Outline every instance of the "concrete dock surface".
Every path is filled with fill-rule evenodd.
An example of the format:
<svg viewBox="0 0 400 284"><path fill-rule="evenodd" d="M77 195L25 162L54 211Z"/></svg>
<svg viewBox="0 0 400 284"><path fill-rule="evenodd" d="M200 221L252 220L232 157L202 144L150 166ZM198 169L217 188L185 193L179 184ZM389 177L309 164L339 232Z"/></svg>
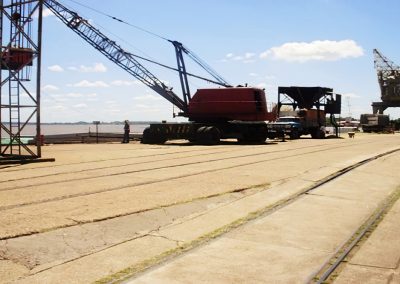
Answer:
<svg viewBox="0 0 400 284"><path fill-rule="evenodd" d="M294 283L313 282L315 274L360 227L389 196L396 196L400 188L400 150L400 134L357 134L355 138L315 140L308 138L283 142L269 141L261 145L240 145L231 140L216 146L199 146L181 141L159 145L126 144L70 145L51 145L41 148L45 156L55 158L53 163L0 166L0 283L106 283L120 281L131 283ZM379 278L386 283L399 283L400 244L397 237L400 229L398 200L388 213L361 246L338 271L333 281L340 283L365 283ZM305 191L320 181L361 161L394 150L389 154L372 160L310 191Z"/></svg>

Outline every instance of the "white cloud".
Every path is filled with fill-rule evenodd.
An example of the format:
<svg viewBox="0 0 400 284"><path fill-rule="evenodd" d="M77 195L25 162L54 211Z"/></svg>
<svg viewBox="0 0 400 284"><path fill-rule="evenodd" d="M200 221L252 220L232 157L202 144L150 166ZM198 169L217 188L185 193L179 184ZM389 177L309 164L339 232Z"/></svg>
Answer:
<svg viewBox="0 0 400 284"><path fill-rule="evenodd" d="M103 110L107 113L119 113L122 111L118 108L111 108Z"/></svg>
<svg viewBox="0 0 400 284"><path fill-rule="evenodd" d="M68 97L77 98L84 96L82 95L84 94L78 93L69 93L65 95Z"/></svg>
<svg viewBox="0 0 400 284"><path fill-rule="evenodd" d="M249 59L253 58L256 54L254 53L249 52L245 53L244 57L245 59Z"/></svg>
<svg viewBox="0 0 400 284"><path fill-rule="evenodd" d="M50 16L54 16L54 15L51 10L48 9L48 8L44 8L46 9L43 9L42 16L45 18ZM33 15L32 17L34 18L38 18L38 10L36 10Z"/></svg>
<svg viewBox="0 0 400 284"><path fill-rule="evenodd" d="M129 86L143 84L140 81L136 80L125 81L123 80L115 80L110 83L110 84L114 86Z"/></svg>
<svg viewBox="0 0 400 284"><path fill-rule="evenodd" d="M267 84L265 83L259 83L255 85L257 86L255 87L262 89L266 88Z"/></svg>
<svg viewBox="0 0 400 284"><path fill-rule="evenodd" d="M244 63L250 63L255 61L254 59L256 55L256 54L251 52L247 52L243 55L235 55L234 53L230 53L226 54L224 59L220 60L223 62L232 61L240 61Z"/></svg>
<svg viewBox="0 0 400 284"><path fill-rule="evenodd" d="M55 94L51 94L50 96L54 101L59 102L64 102L69 100L63 95Z"/></svg>
<svg viewBox="0 0 400 284"><path fill-rule="evenodd" d="M249 76L253 77L257 77L260 76L256 73L249 73Z"/></svg>
<svg viewBox="0 0 400 284"><path fill-rule="evenodd" d="M151 106L143 104L137 104L136 106L135 104L135 109L132 110L133 112L145 114L158 113L161 111L162 111L159 107Z"/></svg>
<svg viewBox="0 0 400 284"><path fill-rule="evenodd" d="M146 104L135 104L135 107L141 109L147 109L145 110L150 109L151 109L151 106L150 106Z"/></svg>
<svg viewBox="0 0 400 284"><path fill-rule="evenodd" d="M49 66L48 69L49 70L53 72L62 72L65 70L59 65L51 65L53 66Z"/></svg>
<svg viewBox="0 0 400 284"><path fill-rule="evenodd" d="M81 65L79 67L71 66L67 68L72 71L77 71L85 73L95 73L106 72L107 70L106 66L104 64L100 63L94 63L94 65L93 66L89 66Z"/></svg>
<svg viewBox="0 0 400 284"><path fill-rule="evenodd" d="M45 85L42 89L42 91L49 92L56 91L60 89L56 86L48 84L49 85Z"/></svg>
<svg viewBox="0 0 400 284"><path fill-rule="evenodd" d="M361 46L357 45L356 41L350 40L334 41L326 40L322 41L318 40L309 43L305 42L289 42L277 47L273 47L260 54L260 57L265 59L270 58L279 60L283 60L291 62L305 62L310 60L325 61L335 61L341 59L354 57L353 58L362 56L364 52Z"/></svg>
<svg viewBox="0 0 400 284"><path fill-rule="evenodd" d="M85 103L81 103L79 104L73 105L74 108L79 108L79 109L83 108L87 108L88 107Z"/></svg>
<svg viewBox="0 0 400 284"><path fill-rule="evenodd" d="M96 96L87 96L89 97L85 100L90 102L99 101L98 97Z"/></svg>
<svg viewBox="0 0 400 284"><path fill-rule="evenodd" d="M66 109L68 108L63 105L53 105L45 107L47 110L59 111L61 111L68 110Z"/></svg>
<svg viewBox="0 0 400 284"><path fill-rule="evenodd" d="M47 8L45 8L44 10L43 8L42 15L44 17L52 16L54 15L52 11Z"/></svg>
<svg viewBox="0 0 400 284"><path fill-rule="evenodd" d="M134 97L134 100L137 101L150 101L161 100L161 98L159 96L150 94L145 94L145 95Z"/></svg>
<svg viewBox="0 0 400 284"><path fill-rule="evenodd" d="M79 82L68 86L77 87L85 87L83 88L90 87L99 87L103 88L108 87L110 86L106 83L102 81L96 81L92 82L87 80L83 80Z"/></svg>

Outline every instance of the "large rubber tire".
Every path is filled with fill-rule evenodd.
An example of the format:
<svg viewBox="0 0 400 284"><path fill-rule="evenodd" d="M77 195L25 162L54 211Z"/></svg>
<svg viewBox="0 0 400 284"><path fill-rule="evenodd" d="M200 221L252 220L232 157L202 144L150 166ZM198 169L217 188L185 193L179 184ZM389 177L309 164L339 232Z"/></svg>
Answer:
<svg viewBox="0 0 400 284"><path fill-rule="evenodd" d="M149 127L148 127L144 129L142 136L141 143L144 144L151 144L151 132Z"/></svg>
<svg viewBox="0 0 400 284"><path fill-rule="evenodd" d="M164 144L167 140L163 134L157 133L152 132L150 127L148 127L144 129L141 141L142 144Z"/></svg>
<svg viewBox="0 0 400 284"><path fill-rule="evenodd" d="M197 144L206 145L214 145L219 143L221 135L220 131L217 127L213 126L203 126L199 128L198 128L196 132L196 142Z"/></svg>

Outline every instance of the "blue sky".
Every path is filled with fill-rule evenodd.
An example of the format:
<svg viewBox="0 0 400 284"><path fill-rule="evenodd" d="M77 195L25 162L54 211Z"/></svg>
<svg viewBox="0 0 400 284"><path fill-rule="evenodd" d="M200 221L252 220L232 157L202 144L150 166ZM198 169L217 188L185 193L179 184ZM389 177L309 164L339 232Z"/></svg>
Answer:
<svg viewBox="0 0 400 284"><path fill-rule="evenodd" d="M170 39L180 41L210 65L229 82L234 85L246 83L266 89L268 102L277 102L277 86L321 86L333 88L335 92L345 94L342 107L342 115L357 117L362 113L372 113L371 102L380 100L380 92L374 67L372 50L376 48L393 61L400 64L398 28L398 12L400 8L400 1L394 0L373 1L369 0L287 0L281 1L259 0L220 0L216 1L172 0L167 1L155 0L148 1L126 0L60 0L60 2L73 9L130 52L153 59L167 65L175 66L174 49L170 43L131 27L112 20L75 3L79 2ZM172 114L174 107L164 99L111 62L75 34L55 17L45 11L43 40L42 79L42 122L105 121L120 121L127 119L134 121L159 120L174 121ZM180 89L177 74L149 63L142 63L160 79L166 81L180 95ZM198 88L213 86L205 82L191 80L192 93ZM400 118L400 110L388 109L391 118ZM203 75L198 69L188 63L190 72Z"/></svg>

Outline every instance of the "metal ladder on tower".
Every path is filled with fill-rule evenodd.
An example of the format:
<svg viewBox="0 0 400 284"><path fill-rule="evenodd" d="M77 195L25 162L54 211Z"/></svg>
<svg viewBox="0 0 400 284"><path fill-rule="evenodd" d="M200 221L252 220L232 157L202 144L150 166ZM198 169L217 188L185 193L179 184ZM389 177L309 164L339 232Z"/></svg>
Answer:
<svg viewBox="0 0 400 284"><path fill-rule="evenodd" d="M10 77L9 84L9 94L8 98L9 108L9 132L10 138L9 153L12 155L21 155L21 134L20 132L21 128L21 124L20 120L21 116L20 109L20 92L19 81L20 73L18 70L14 75ZM14 17L15 24L10 25L10 29L11 38L13 39L12 44L13 47L20 47L21 43L21 39L20 34L18 30L17 25L19 25L20 18ZM22 16L21 5L16 5L12 7L11 14L17 16L17 15ZM13 5L16 0L12 0Z"/></svg>

